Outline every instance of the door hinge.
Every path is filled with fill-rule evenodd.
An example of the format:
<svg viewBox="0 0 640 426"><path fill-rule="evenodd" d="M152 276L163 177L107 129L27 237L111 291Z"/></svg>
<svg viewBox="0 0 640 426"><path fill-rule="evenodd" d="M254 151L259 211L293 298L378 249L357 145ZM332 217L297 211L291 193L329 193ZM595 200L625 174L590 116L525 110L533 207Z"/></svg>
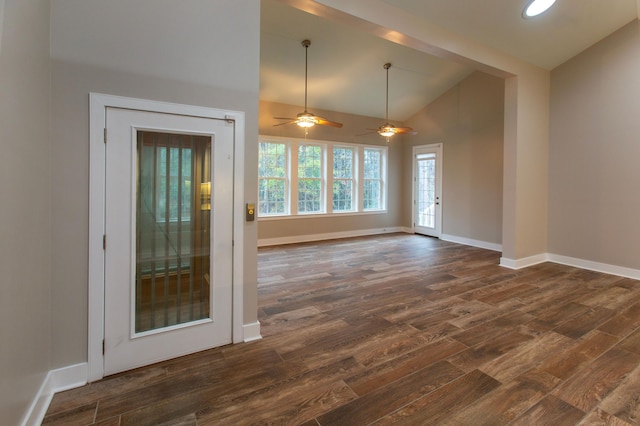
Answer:
<svg viewBox="0 0 640 426"><path fill-rule="evenodd" d="M106 250L106 234L104 234L103 237L103 250Z"/></svg>
<svg viewBox="0 0 640 426"><path fill-rule="evenodd" d="M103 338L102 345L102 353L104 356L105 352L105 341Z"/></svg>
<svg viewBox="0 0 640 426"><path fill-rule="evenodd" d="M107 141L107 129L105 126L104 131L104 136L103 140L106 145Z"/></svg>

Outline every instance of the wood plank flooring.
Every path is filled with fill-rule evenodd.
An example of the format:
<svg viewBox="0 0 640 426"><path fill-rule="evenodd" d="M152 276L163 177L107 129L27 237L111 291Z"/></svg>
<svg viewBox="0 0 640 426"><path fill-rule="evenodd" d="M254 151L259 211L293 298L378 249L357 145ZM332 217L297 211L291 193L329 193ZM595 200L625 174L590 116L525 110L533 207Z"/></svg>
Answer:
<svg viewBox="0 0 640 426"><path fill-rule="evenodd" d="M549 425L638 424L640 420L640 281L547 263L516 271L498 266L499 253L414 235L390 235L264 248L259 250L259 315L263 340L218 348L117 375L54 396L43 424L86 425L306 425Z"/></svg>

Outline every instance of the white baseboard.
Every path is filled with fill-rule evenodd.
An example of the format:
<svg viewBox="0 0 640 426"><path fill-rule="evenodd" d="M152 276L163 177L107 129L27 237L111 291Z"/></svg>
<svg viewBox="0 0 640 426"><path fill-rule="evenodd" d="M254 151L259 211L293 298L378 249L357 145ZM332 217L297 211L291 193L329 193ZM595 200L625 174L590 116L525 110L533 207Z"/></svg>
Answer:
<svg viewBox="0 0 640 426"><path fill-rule="evenodd" d="M258 239L258 247L263 247L277 245L301 243L327 240L366 236L390 233L405 232L410 228L398 227L389 227L387 228L368 229L340 232L317 234L311 234L296 236L274 238L262 239Z"/></svg>
<svg viewBox="0 0 640 426"><path fill-rule="evenodd" d="M576 258L555 254L545 253L525 258L513 260L504 257L500 259L500 265L512 269L521 269L541 263L546 262L551 262L588 270L634 279L640 280L640 270L613 265Z"/></svg>
<svg viewBox="0 0 640 426"><path fill-rule="evenodd" d="M243 324L243 330L244 342L249 342L262 339L260 332L260 322L256 321L255 323L247 324Z"/></svg>
<svg viewBox="0 0 640 426"><path fill-rule="evenodd" d="M480 248L501 252L502 250L502 245L500 244L493 243L477 240L461 237L446 234L442 234L440 237L441 240L475 247Z"/></svg>
<svg viewBox="0 0 640 426"><path fill-rule="evenodd" d="M553 254L548 254L547 256L549 261L556 263L604 273L640 280L640 270L586 260Z"/></svg>
<svg viewBox="0 0 640 426"><path fill-rule="evenodd" d="M54 395L56 393L86 385L88 381L88 363L81 363L54 370L48 372L40 388L23 419L21 425L26 426L39 426L42 422ZM243 330L244 342L248 342L258 340L262 338L260 331L260 323L258 322L243 325Z"/></svg>
<svg viewBox="0 0 640 426"><path fill-rule="evenodd" d="M88 363L82 363L53 370L48 372L38 392L23 419L22 426L37 426L41 425L47 410L55 393L83 386L88 383ZM243 330L244 342L248 342L258 340L262 338L260 331L260 322L242 325Z"/></svg>
<svg viewBox="0 0 640 426"><path fill-rule="evenodd" d="M49 371L36 396L25 416L22 425L27 426L36 426L41 424L52 399L55 393L85 385L87 383L88 371L88 363L78 364Z"/></svg>
<svg viewBox="0 0 640 426"><path fill-rule="evenodd" d="M524 268L548 261L548 255L545 253L536 255L524 258L516 259L511 259L503 257L500 258L500 266L506 267L515 270Z"/></svg>

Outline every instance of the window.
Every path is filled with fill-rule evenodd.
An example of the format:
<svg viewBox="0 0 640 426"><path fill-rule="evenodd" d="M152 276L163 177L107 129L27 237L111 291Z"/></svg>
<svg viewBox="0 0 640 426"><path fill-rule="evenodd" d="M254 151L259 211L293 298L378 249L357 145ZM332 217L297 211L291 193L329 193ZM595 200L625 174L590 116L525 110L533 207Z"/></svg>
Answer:
<svg viewBox="0 0 640 426"><path fill-rule="evenodd" d="M354 194L355 190L354 181L354 148L336 147L333 150L333 212L343 212L354 211Z"/></svg>
<svg viewBox="0 0 640 426"><path fill-rule="evenodd" d="M287 146L285 143L263 142L259 142L259 165L258 169L259 185L259 192L258 215L281 215L287 213Z"/></svg>
<svg viewBox="0 0 640 426"><path fill-rule="evenodd" d="M364 210L380 210L384 207L383 198L383 157L381 149L365 148L364 151Z"/></svg>
<svg viewBox="0 0 640 426"><path fill-rule="evenodd" d="M381 213L386 211L386 174L388 150L386 146L369 146L340 142L318 141L261 136L259 142L258 178L259 182L258 217L265 218L299 217L309 215Z"/></svg>
<svg viewBox="0 0 640 426"><path fill-rule="evenodd" d="M323 212L322 199L322 189L323 185L322 178L322 147L313 145L301 144L298 147L298 174L297 178L298 194L298 213L319 213Z"/></svg>

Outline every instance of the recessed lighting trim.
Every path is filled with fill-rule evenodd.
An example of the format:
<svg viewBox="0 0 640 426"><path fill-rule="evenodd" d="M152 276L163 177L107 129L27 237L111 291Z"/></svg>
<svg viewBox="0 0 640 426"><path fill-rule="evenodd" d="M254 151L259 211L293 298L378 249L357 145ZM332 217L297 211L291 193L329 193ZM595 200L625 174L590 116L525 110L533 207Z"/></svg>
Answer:
<svg viewBox="0 0 640 426"><path fill-rule="evenodd" d="M554 4L556 0L530 0L525 7L522 14L524 18L529 18L537 16L541 14L550 8Z"/></svg>

